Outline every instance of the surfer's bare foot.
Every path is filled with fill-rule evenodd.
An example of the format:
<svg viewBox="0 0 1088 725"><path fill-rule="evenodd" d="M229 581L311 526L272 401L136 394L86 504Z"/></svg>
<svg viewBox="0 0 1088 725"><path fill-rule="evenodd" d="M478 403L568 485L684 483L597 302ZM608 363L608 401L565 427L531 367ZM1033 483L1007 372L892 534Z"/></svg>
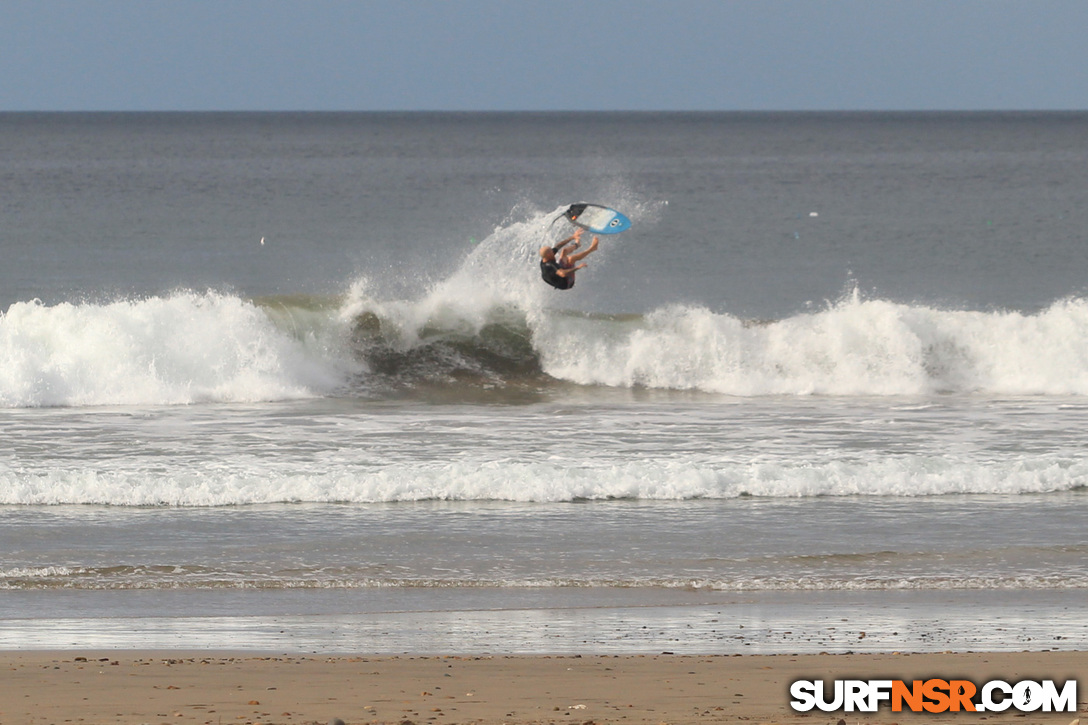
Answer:
<svg viewBox="0 0 1088 725"><path fill-rule="evenodd" d="M599 239L596 235L592 239L592 243L587 251L595 251L598 247L599 243Z"/></svg>

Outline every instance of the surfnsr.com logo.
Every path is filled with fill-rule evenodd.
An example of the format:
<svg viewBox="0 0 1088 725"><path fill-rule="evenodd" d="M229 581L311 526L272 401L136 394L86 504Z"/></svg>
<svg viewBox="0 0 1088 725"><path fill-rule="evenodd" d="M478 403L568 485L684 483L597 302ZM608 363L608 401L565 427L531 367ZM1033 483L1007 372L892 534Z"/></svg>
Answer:
<svg viewBox="0 0 1088 725"><path fill-rule="evenodd" d="M934 678L908 682L900 680L835 680L831 688L826 689L823 680L797 680L790 686L791 706L797 712L808 712L815 708L822 711L875 712L886 703L893 712L909 711L933 713L956 712L1003 712L1012 708L1021 712L1077 712L1077 681L1072 679L1059 686L1052 680L1008 682L994 679L979 686L970 681L958 679L948 680Z"/></svg>

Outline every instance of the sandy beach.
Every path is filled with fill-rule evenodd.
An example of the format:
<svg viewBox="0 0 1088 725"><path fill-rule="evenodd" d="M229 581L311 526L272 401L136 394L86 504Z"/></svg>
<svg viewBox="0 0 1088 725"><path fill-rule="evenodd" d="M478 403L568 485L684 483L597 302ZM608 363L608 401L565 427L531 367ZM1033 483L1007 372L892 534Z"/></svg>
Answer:
<svg viewBox="0 0 1088 725"><path fill-rule="evenodd" d="M0 653L4 674L0 697L0 722L6 724L85 723L269 723L323 725L338 718L347 723L436 723L704 723L708 722L813 723L1052 723L1066 725L1085 714L1084 692L1079 692L1078 713L944 713L939 715L890 712L886 706L878 713L796 713L790 709L788 687L793 680L825 678L968 678L973 681L1088 678L1088 652L719 656L631 655L615 656L312 656L160 651L46 652Z"/></svg>

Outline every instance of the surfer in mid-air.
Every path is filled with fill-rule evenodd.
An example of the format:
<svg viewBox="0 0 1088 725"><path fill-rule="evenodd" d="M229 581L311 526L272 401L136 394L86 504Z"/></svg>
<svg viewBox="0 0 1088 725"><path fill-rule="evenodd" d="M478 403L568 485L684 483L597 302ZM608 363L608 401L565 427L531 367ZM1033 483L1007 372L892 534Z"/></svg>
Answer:
<svg viewBox="0 0 1088 725"><path fill-rule="evenodd" d="M571 289L575 283L575 273L588 265L578 263L598 248L599 240L597 236L593 237L591 244L584 252L571 253L580 246L580 239L584 230L579 228L569 237L553 247L546 245L542 246L539 252L541 259L540 266L543 280L557 289L562 290Z"/></svg>

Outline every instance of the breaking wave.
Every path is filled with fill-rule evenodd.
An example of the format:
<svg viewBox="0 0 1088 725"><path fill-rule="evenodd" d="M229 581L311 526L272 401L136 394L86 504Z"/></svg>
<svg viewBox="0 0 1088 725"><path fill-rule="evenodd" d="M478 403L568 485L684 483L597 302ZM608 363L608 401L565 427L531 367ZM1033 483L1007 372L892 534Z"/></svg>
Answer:
<svg viewBox="0 0 1088 725"><path fill-rule="evenodd" d="M951 310L848 295L823 309L772 321L753 321L694 305L667 306L645 314L610 315L585 313L559 307L577 303L577 292L558 293L539 282L534 251L553 214L529 214L527 220L504 225L465 256L455 271L415 299L388 300L374 293L366 279L354 281L346 293L326 299L290 298L251 301L227 293L183 291L145 299L44 305L36 301L16 303L0 315L0 407L249 402L335 395L378 395L422 388L460 390L540 388L559 384L694 391L734 396L801 395L921 395L939 393L975 393L1005 395L1088 395L1088 300L1062 298L1040 312Z"/></svg>
<svg viewBox="0 0 1088 725"><path fill-rule="evenodd" d="M1028 460L987 463L947 461L933 456L900 457L858 462L703 462L640 460L620 463L611 457L566 468L557 476L554 461L424 461L376 466L369 462L326 461L316 470L298 471L296 462L259 459L187 465L165 475L159 461L138 461L107 471L86 470L82 465L56 465L43 470L0 463L0 505L95 504L99 505L204 507L288 503L379 503L436 501L506 501L545 503L579 501L736 499L750 497L894 496L911 497L954 494L1015 495L1083 491L1088 475L1088 462L1052 455Z"/></svg>
<svg viewBox="0 0 1088 725"><path fill-rule="evenodd" d="M305 397L331 392L343 376L342 360L318 336L293 337L275 324L271 317L252 303L233 296L210 292L201 294L185 291L166 296L101 304L86 303L46 306L37 301L16 303L0 316L0 407L24 407L147 404L185 404L207 402L244 402Z"/></svg>

